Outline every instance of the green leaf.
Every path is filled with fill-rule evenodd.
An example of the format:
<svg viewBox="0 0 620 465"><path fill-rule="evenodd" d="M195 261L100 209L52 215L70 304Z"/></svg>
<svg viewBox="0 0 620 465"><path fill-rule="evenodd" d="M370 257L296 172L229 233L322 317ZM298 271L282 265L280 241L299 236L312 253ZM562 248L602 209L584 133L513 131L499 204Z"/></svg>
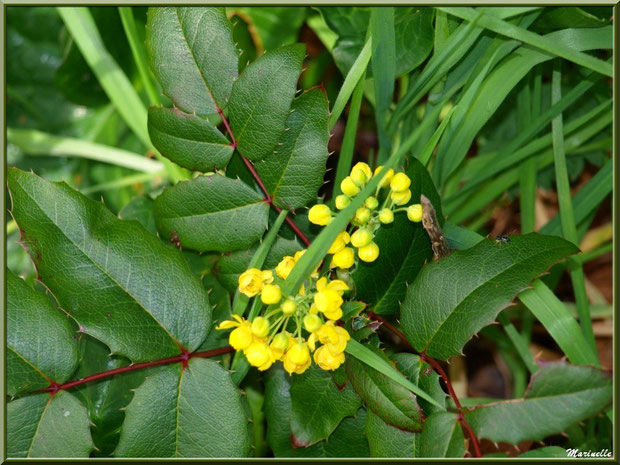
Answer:
<svg viewBox="0 0 620 465"><path fill-rule="evenodd" d="M420 223L413 223L407 219L406 213L396 213L394 222L388 225L382 225L375 235L374 241L379 247L380 252L378 259L371 263L360 262L352 274L356 290L356 298L367 303L378 314L397 313L406 293L407 286L413 282L425 263L433 257L430 241L427 234ZM406 173L411 178L412 203L419 203L421 193L429 198L435 207L440 224L443 224L440 198L426 169L418 160L410 157Z"/></svg>
<svg viewBox="0 0 620 465"><path fill-rule="evenodd" d="M302 7L280 6L253 6L249 7L229 7L227 12L241 12L245 18L249 17L252 25L256 32L254 39L260 42L260 49L269 51L283 45L291 44L297 41L299 35L299 31L304 22L306 14L306 8Z"/></svg>
<svg viewBox="0 0 620 465"><path fill-rule="evenodd" d="M559 29L572 27L585 28L598 27L603 26L609 22L605 19L599 18L579 7L575 6L567 6L546 8L532 26L533 29L541 31L550 31ZM610 7L608 18L613 14Z"/></svg>
<svg viewBox="0 0 620 465"><path fill-rule="evenodd" d="M344 418L355 414L361 405L360 399L348 383L341 391L337 386L329 373L312 364L305 373L294 377L290 387L291 403L291 440L298 446L306 447L329 437Z"/></svg>
<svg viewBox="0 0 620 465"><path fill-rule="evenodd" d="M224 135L206 119L191 114L185 113L175 108L150 107L148 113L148 123L149 135L154 146L166 157L181 166L194 171L208 171L225 167L232 155L234 148Z"/></svg>
<svg viewBox="0 0 620 465"><path fill-rule="evenodd" d="M539 447L541 448L531 450L519 455L519 457L524 458L564 458L568 457L566 449L561 447L555 446L549 446L545 447Z"/></svg>
<svg viewBox="0 0 620 465"><path fill-rule="evenodd" d="M233 83L238 75L238 54L232 39L232 27L226 16L223 8L207 7L157 7L149 9L146 41L153 72L160 83L164 92L178 108L186 112L201 115L213 114L225 107L230 96Z"/></svg>
<svg viewBox="0 0 620 465"><path fill-rule="evenodd" d="M216 174L215 175L201 176L166 189L155 201L155 215L158 231L168 239L176 233L182 246L203 252L211 250L223 252L248 248L261 237L266 230L269 206L258 193L239 180L235 180Z"/></svg>
<svg viewBox="0 0 620 465"><path fill-rule="evenodd" d="M194 357L184 370L180 363L172 365L150 377L136 390L134 397L127 409L119 443L115 456L120 457L244 457L249 454L250 442L247 425L249 420L242 404L241 394L230 378L230 374L214 361Z"/></svg>
<svg viewBox="0 0 620 465"><path fill-rule="evenodd" d="M6 453L9 458L53 458L88 457L93 448L93 444L89 429L90 425L85 407L71 393L60 391L54 395L43 393L22 397L7 404L7 446Z"/></svg>
<svg viewBox="0 0 620 465"><path fill-rule="evenodd" d="M123 222L107 210L103 204L88 199L64 183L50 183L31 173L10 169L8 173L8 184L13 204L13 214L23 233L22 239L38 269L40 278L54 294L61 306L79 323L82 330L105 343L114 353L126 356L135 362L178 355L181 347L191 351L195 350L205 338L210 324L210 309L207 295L197 278L192 275L181 255L167 246L136 222Z"/></svg>
<svg viewBox="0 0 620 465"><path fill-rule="evenodd" d="M337 457L347 458L356 457L369 457L368 442L364 434L364 428L366 420L366 412L363 408L359 409L354 417L345 417L331 435L325 440L316 443L308 447L292 447L290 418L291 414L291 407L290 386L293 378L280 367L273 367L268 372L265 387L265 398L264 409L267 421L267 430L266 439L276 458L289 457L299 458L306 457L314 457L318 458Z"/></svg>
<svg viewBox="0 0 620 465"><path fill-rule="evenodd" d="M397 353L390 358L396 363L396 368L412 382L425 392L429 394L437 403L433 404L421 397L418 400L426 415L437 411L445 411L446 395L441 386L439 380L439 375L433 370L429 364L421 360L418 355L407 353Z"/></svg>
<svg viewBox="0 0 620 465"><path fill-rule="evenodd" d="M428 417L425 422L425 426L419 440L417 453L419 457L437 458L444 457L463 457L466 451L463 430L456 414L448 412L435 412Z"/></svg>
<svg viewBox="0 0 620 465"><path fill-rule="evenodd" d="M415 433L399 429L385 422L376 414L369 410L366 423L365 432L368 439L369 447L371 456L375 458L411 458L416 457L416 451L421 433Z"/></svg>
<svg viewBox="0 0 620 465"><path fill-rule="evenodd" d="M287 131L282 134L277 151L268 155L260 162L255 165L257 171L272 197L276 206L290 211L306 205L317 198L325 173L325 166L328 156L327 144L329 139L328 125L328 104L325 92L320 89L314 89L303 94L294 100L291 106L292 112L286 120Z"/></svg>
<svg viewBox="0 0 620 465"><path fill-rule="evenodd" d="M508 305L516 295L526 289L530 282L559 260L578 251L577 247L561 238L531 233L523 236L513 235L509 243L502 243L487 239L464 251L457 251L445 258L435 261L423 268L415 282L408 289L406 298L401 309L402 328L409 341L417 351L424 351L430 357L446 360L453 355L459 354L465 343L482 327L492 322L501 309Z"/></svg>
<svg viewBox="0 0 620 465"><path fill-rule="evenodd" d="M6 275L7 304L7 393L12 396L25 391L31 391L49 386L51 381L62 385L76 369L78 361L77 345L68 318L53 307L47 296L36 292L22 280L7 270Z"/></svg>
<svg viewBox="0 0 620 465"><path fill-rule="evenodd" d="M135 197L119 211L119 218L123 220L133 220L137 221L148 231L155 235L157 232L154 215L154 201L147 195L141 195Z"/></svg>
<svg viewBox="0 0 620 465"><path fill-rule="evenodd" d="M296 90L296 85L304 57L304 47L301 43L281 47L271 52L266 53L248 66L234 84L229 102L229 120L240 153L249 160L258 161L272 153L284 128Z"/></svg>
<svg viewBox="0 0 620 465"><path fill-rule="evenodd" d="M423 413L417 401L417 397L412 392L381 373L377 371L353 357L346 357L346 370L347 376L352 386L370 410L386 422L402 430L417 432L422 431L423 419Z"/></svg>
<svg viewBox="0 0 620 465"><path fill-rule="evenodd" d="M560 433L572 424L590 417L601 411L612 402L613 387L609 373L587 366L570 365L564 362L550 362L542 365L540 369L532 376L530 385L523 399L503 401L482 405L466 413L467 421L478 436L493 441L515 444L527 440L538 441L550 435Z"/></svg>

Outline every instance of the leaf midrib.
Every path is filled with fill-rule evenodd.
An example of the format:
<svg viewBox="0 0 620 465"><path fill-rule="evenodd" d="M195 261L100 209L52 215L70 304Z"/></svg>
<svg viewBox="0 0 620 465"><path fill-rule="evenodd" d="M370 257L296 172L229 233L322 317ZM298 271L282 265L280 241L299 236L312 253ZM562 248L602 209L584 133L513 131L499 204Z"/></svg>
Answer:
<svg viewBox="0 0 620 465"><path fill-rule="evenodd" d="M179 216L168 216L158 215L158 218L168 220L190 218L201 217L216 214L231 212L235 210L241 209L258 205L265 204L265 200L258 201L239 206L224 210L220 210L209 212L204 213L194 214Z"/></svg>
<svg viewBox="0 0 620 465"><path fill-rule="evenodd" d="M153 124L152 123L152 128L162 134L175 139L196 143L207 145L212 145L222 147L228 147L232 152L233 148L228 141L218 129L214 128L217 132L216 136L222 137L222 142L214 142L202 140L190 139L189 138L176 135L171 132L167 132Z"/></svg>
<svg viewBox="0 0 620 465"><path fill-rule="evenodd" d="M13 347L7 343L7 348L12 352L19 358L23 360L26 364L30 366L37 372L46 380L50 382L52 382L51 378L44 373L43 372L43 371L32 362L26 358L21 354Z"/></svg>
<svg viewBox="0 0 620 465"><path fill-rule="evenodd" d="M47 411L51 403L54 398L54 396L50 394L47 402L38 420L36 429L32 437L32 439L29 447L28 448L26 457L29 458L37 435L39 431L43 418Z"/></svg>

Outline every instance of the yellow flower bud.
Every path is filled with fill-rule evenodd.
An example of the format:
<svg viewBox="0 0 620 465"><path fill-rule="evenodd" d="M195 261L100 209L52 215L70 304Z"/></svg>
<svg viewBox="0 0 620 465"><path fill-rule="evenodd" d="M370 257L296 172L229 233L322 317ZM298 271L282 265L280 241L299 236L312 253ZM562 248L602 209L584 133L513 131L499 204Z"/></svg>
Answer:
<svg viewBox="0 0 620 465"><path fill-rule="evenodd" d="M335 198L335 205L338 210L342 210L347 207L350 203L350 199L347 195L341 194Z"/></svg>
<svg viewBox="0 0 620 465"><path fill-rule="evenodd" d="M390 186L393 192L401 192L409 189L411 182L410 178L404 173L400 172L394 175L390 182Z"/></svg>
<svg viewBox="0 0 620 465"><path fill-rule="evenodd" d="M393 222L394 220L394 215L391 209L387 208L385 208L380 211L378 216L381 223L384 224L389 224Z"/></svg>
<svg viewBox="0 0 620 465"><path fill-rule="evenodd" d="M372 172L370 168L367 164L362 162L358 162L352 169L350 175L351 178L356 185L362 187L372 176Z"/></svg>
<svg viewBox="0 0 620 465"><path fill-rule="evenodd" d="M349 234L345 231L344 231L339 234L334 242L328 251L329 254L335 254L339 252L344 249L346 245L350 242L350 238Z"/></svg>
<svg viewBox="0 0 620 465"><path fill-rule="evenodd" d="M251 324L249 322L245 322L236 329L231 332L229 336L229 343L236 351L243 350L251 344L253 340L253 336L251 328Z"/></svg>
<svg viewBox="0 0 620 465"><path fill-rule="evenodd" d="M295 301L291 299L286 299L288 300L285 300L281 307L282 311L285 315L291 315L296 311L297 307L297 305Z"/></svg>
<svg viewBox="0 0 620 465"><path fill-rule="evenodd" d="M414 205L410 205L407 209L407 216L410 221L415 222L420 222L422 219L423 214L423 210L421 204L412 204Z"/></svg>
<svg viewBox="0 0 620 465"><path fill-rule="evenodd" d="M376 197L372 196L370 197L368 197L365 202L365 206L370 210L374 210L378 207L378 203L379 203Z"/></svg>
<svg viewBox="0 0 620 465"><path fill-rule="evenodd" d="M282 295L281 290L279 286L275 284L268 284L264 286L261 295L261 300L263 303L268 305L272 304L276 304L281 301Z"/></svg>
<svg viewBox="0 0 620 465"><path fill-rule="evenodd" d="M289 343L289 338L286 334L282 333L279 333L275 335L271 344L271 348L274 350L279 351L283 353L287 348Z"/></svg>
<svg viewBox="0 0 620 465"><path fill-rule="evenodd" d="M309 333L312 333L319 329L323 324L321 319L318 315L314 314L309 314L304 317L303 321L304 327Z"/></svg>
<svg viewBox="0 0 620 465"><path fill-rule="evenodd" d="M351 239L351 243L355 248L363 247L367 245L372 242L373 236L368 230L363 228L359 228L352 234Z"/></svg>
<svg viewBox="0 0 620 465"><path fill-rule="evenodd" d="M372 262L376 260L379 255L379 248L376 243L372 242L365 246L358 249L358 255L360 259L366 262Z"/></svg>
<svg viewBox="0 0 620 465"><path fill-rule="evenodd" d="M270 350L268 345L264 342L253 342L243 351L248 361L252 366L259 367L270 361Z"/></svg>
<svg viewBox="0 0 620 465"><path fill-rule="evenodd" d="M287 353L287 357L291 360L290 361L297 365L304 365L310 358L309 348L306 343L297 343L291 347Z"/></svg>
<svg viewBox="0 0 620 465"><path fill-rule="evenodd" d="M239 288L240 292L244 294L249 297L252 297L256 295L262 290L263 284L263 279L261 270L254 268L252 268L247 270L240 275L238 279Z"/></svg>
<svg viewBox="0 0 620 465"><path fill-rule="evenodd" d="M252 332L255 336L259 338L263 338L267 336L269 332L269 328L270 324L268 319L259 316L254 319L251 326Z"/></svg>
<svg viewBox="0 0 620 465"><path fill-rule="evenodd" d="M332 257L332 267L337 267L343 269L347 269L353 266L355 258L354 251L351 247L346 247L340 251Z"/></svg>
<svg viewBox="0 0 620 465"><path fill-rule="evenodd" d="M370 219L371 213L366 207L362 207L358 209L357 210L354 219L357 223L357 224L362 225L366 224Z"/></svg>
<svg viewBox="0 0 620 465"><path fill-rule="evenodd" d="M359 188L349 176L346 176L342 181L340 186L343 193L350 197L358 194L360 190Z"/></svg>
<svg viewBox="0 0 620 465"><path fill-rule="evenodd" d="M410 190L407 190L398 192L395 191L391 193L391 198L395 205L404 205L409 202L410 198L411 200L411 195L412 195Z"/></svg>
<svg viewBox="0 0 620 465"><path fill-rule="evenodd" d="M332 218L332 214L331 210L328 205L322 204L316 204L309 210L308 217L309 221L314 224L324 226L328 224Z"/></svg>
<svg viewBox="0 0 620 465"><path fill-rule="evenodd" d="M277 276L283 279L286 279L295 265L296 262L294 258L290 256L285 256L279 263L276 267L275 270Z"/></svg>
<svg viewBox="0 0 620 465"><path fill-rule="evenodd" d="M383 176L379 184L381 188L385 188L390 185L391 180L394 175L394 170L390 168ZM383 171L383 166L378 166L375 170L374 175L376 176Z"/></svg>
<svg viewBox="0 0 620 465"><path fill-rule="evenodd" d="M314 359L317 365L322 369L327 371L330 370L336 370L345 360L345 356L343 352L339 352L337 355L332 354L326 346L321 346L314 354Z"/></svg>

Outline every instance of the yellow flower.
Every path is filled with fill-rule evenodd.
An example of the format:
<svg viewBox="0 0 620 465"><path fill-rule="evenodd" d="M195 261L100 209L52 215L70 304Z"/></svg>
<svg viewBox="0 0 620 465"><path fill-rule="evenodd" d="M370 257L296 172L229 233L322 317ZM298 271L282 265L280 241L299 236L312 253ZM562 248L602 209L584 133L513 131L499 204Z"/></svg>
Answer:
<svg viewBox="0 0 620 465"><path fill-rule="evenodd" d="M323 324L321 319L318 315L314 314L309 314L304 317L303 322L304 328L310 333L312 333L319 329Z"/></svg>
<svg viewBox="0 0 620 465"><path fill-rule="evenodd" d="M250 365L257 367L261 367L271 362L272 355L269 347L266 342L253 342L243 351Z"/></svg>
<svg viewBox="0 0 620 465"><path fill-rule="evenodd" d="M271 270L265 270L261 271L261 276L263 283L263 285L272 283L274 279L274 278L273 274Z"/></svg>
<svg viewBox="0 0 620 465"><path fill-rule="evenodd" d="M411 198L411 191L407 189L407 190L402 191L398 192L395 191L391 193L391 198L395 205L404 205L408 203Z"/></svg>
<svg viewBox="0 0 620 465"><path fill-rule="evenodd" d="M347 207L350 203L350 199L347 195L341 194L336 197L335 201L335 205L338 210L342 210Z"/></svg>
<svg viewBox="0 0 620 465"><path fill-rule="evenodd" d="M357 208L355 215L354 220L357 224L362 225L366 224L370 219L371 213L366 207L362 207L358 209Z"/></svg>
<svg viewBox="0 0 620 465"><path fill-rule="evenodd" d="M252 332L257 338L264 338L268 335L269 331L270 324L269 320L260 316L253 319L251 326Z"/></svg>
<svg viewBox="0 0 620 465"><path fill-rule="evenodd" d="M341 306L343 302L342 295L345 291L349 289L348 285L344 281L338 280L334 280L328 283L326 278L324 277L317 282L316 286L317 292L314 296L314 305L318 311L324 313L327 318L335 320L340 318L342 314Z"/></svg>
<svg viewBox="0 0 620 465"><path fill-rule="evenodd" d="M237 351L246 349L253 341L253 334L251 328L251 323L245 320L238 328L231 332L229 336L229 344Z"/></svg>
<svg viewBox="0 0 620 465"><path fill-rule="evenodd" d="M316 204L309 210L308 217L309 221L314 224L324 226L328 224L331 220L332 216L332 212L328 205L322 204Z"/></svg>
<svg viewBox="0 0 620 465"><path fill-rule="evenodd" d="M378 207L378 203L379 203L376 197L372 196L371 196L367 198L365 202L365 206L370 210L374 210Z"/></svg>
<svg viewBox="0 0 620 465"><path fill-rule="evenodd" d="M297 307L297 305L294 300L290 299L286 299L283 303L281 307L282 311L285 315L291 315L296 311Z"/></svg>
<svg viewBox="0 0 620 465"><path fill-rule="evenodd" d="M345 248L346 244L348 244L351 239L349 235L345 230L338 235L328 251L329 254L335 254L339 252Z"/></svg>
<svg viewBox="0 0 620 465"><path fill-rule="evenodd" d="M401 192L409 189L411 182L410 178L404 173L400 172L395 174L392 178L390 182L390 186L392 191L397 192Z"/></svg>
<svg viewBox="0 0 620 465"><path fill-rule="evenodd" d="M279 333L274 336L273 340L270 345L270 348L276 359L281 359L289 344L289 338L288 334L283 333Z"/></svg>
<svg viewBox="0 0 620 465"><path fill-rule="evenodd" d="M363 228L359 228L352 234L351 238L351 242L353 246L357 248L365 246L372 242L373 236L371 232Z"/></svg>
<svg viewBox="0 0 620 465"><path fill-rule="evenodd" d="M331 267L337 267L343 269L347 269L353 266L355 258L354 250L349 247L345 247L344 249L335 254L332 258Z"/></svg>
<svg viewBox="0 0 620 465"><path fill-rule="evenodd" d="M370 168L367 164L362 162L358 162L351 170L350 176L354 183L358 186L363 186L372 176L372 172Z"/></svg>
<svg viewBox="0 0 620 465"><path fill-rule="evenodd" d="M261 300L263 303L268 305L272 304L276 304L281 301L282 295L281 290L279 286L275 284L268 284L264 286L261 295Z"/></svg>
<svg viewBox="0 0 620 465"><path fill-rule="evenodd" d="M391 184L390 183L394 174L394 170L390 168L383 176L379 184L381 188L384 188ZM375 170L374 175L376 176L383 171L383 166L378 166Z"/></svg>
<svg viewBox="0 0 620 465"><path fill-rule="evenodd" d="M341 318L343 314L342 309L339 307L331 311L326 311L323 313L325 317L329 319L330 320L336 321L340 319Z"/></svg>
<svg viewBox="0 0 620 465"><path fill-rule="evenodd" d="M372 242L365 246L358 249L358 255L360 259L366 262L374 262L379 255L379 248L376 243Z"/></svg>
<svg viewBox="0 0 620 465"><path fill-rule="evenodd" d="M384 224L388 224L393 222L394 220L394 215L391 209L387 208L385 208L380 211L378 216L381 223Z"/></svg>
<svg viewBox="0 0 620 465"><path fill-rule="evenodd" d="M422 219L423 214L423 210L421 204L412 204L414 205L410 205L407 209L407 216L410 221L415 222L420 222Z"/></svg>
<svg viewBox="0 0 620 465"><path fill-rule="evenodd" d="M260 293L263 287L263 276L261 271L255 268L251 268L241 274L238 279L239 288L240 292L244 294L249 297L253 297L259 293Z"/></svg>
<svg viewBox="0 0 620 465"><path fill-rule="evenodd" d="M304 343L295 343L289 344L289 348L283 358L284 369L290 374L294 373L299 374L303 373L311 364L311 359L308 346Z"/></svg>
<svg viewBox="0 0 620 465"><path fill-rule="evenodd" d="M353 196L357 195L360 191L359 187L357 186L350 176L346 176L342 181L340 186L343 193L350 197Z"/></svg>
<svg viewBox="0 0 620 465"><path fill-rule="evenodd" d="M276 275L282 279L286 279L295 265L296 261L294 257L288 256L284 256L282 260L278 264L275 269Z"/></svg>
<svg viewBox="0 0 620 465"><path fill-rule="evenodd" d="M321 346L314 354L314 359L317 365L322 369L327 371L330 370L336 370L345 360L345 356L343 352L340 352L336 354L332 354L330 350L325 346Z"/></svg>
<svg viewBox="0 0 620 465"><path fill-rule="evenodd" d="M322 344L329 349L330 352L335 355L344 351L346 347L347 343L350 339L349 333L342 327L335 325L333 321L328 321L315 333Z"/></svg>

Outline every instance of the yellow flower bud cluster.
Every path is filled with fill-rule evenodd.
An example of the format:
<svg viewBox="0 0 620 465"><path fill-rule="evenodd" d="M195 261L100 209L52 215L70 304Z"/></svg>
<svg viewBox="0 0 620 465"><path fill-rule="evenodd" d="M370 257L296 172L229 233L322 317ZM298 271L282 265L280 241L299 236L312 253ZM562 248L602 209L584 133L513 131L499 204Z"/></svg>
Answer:
<svg viewBox="0 0 620 465"><path fill-rule="evenodd" d="M319 265L296 296L283 296L280 285L288 276L305 251L301 250L293 256L285 256L275 268L275 274L270 270L250 269L241 274L238 281L239 291L249 297L258 297L264 306L259 315L247 320L238 315L232 315L232 319L221 322L216 329L222 330L233 329L229 336L229 343L236 351L242 351L250 364L262 371L266 370L278 360L282 361L285 369L290 374L301 374L310 366L313 357L318 366L325 370L336 370L344 361L344 351L350 336L345 329L334 324L342 317L343 294L350 289L345 282L337 279L331 280L327 276L319 277ZM322 344L318 349L316 344Z"/></svg>

